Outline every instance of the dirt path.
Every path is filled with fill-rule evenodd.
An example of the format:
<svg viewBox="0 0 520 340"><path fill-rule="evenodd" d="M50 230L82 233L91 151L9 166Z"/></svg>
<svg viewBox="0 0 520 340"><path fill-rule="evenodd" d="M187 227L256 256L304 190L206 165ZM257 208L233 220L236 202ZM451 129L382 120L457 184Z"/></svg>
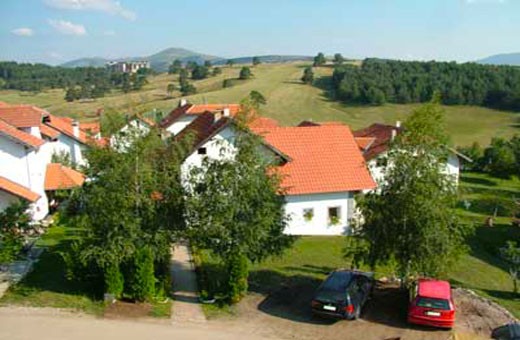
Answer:
<svg viewBox="0 0 520 340"><path fill-rule="evenodd" d="M187 246L183 244L176 244L173 251L171 270L173 285L173 290L172 294L174 299L171 316L173 322L178 323L192 322L203 323L206 319L198 300L198 293L196 275L189 251Z"/></svg>

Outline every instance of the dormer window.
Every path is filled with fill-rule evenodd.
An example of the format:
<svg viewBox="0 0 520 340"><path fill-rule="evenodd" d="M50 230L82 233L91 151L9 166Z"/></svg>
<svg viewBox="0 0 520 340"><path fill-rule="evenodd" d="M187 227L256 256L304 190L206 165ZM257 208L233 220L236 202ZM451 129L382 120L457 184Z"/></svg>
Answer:
<svg viewBox="0 0 520 340"><path fill-rule="evenodd" d="M198 149L198 154L201 155L205 155L207 154L207 150L206 147L202 147Z"/></svg>

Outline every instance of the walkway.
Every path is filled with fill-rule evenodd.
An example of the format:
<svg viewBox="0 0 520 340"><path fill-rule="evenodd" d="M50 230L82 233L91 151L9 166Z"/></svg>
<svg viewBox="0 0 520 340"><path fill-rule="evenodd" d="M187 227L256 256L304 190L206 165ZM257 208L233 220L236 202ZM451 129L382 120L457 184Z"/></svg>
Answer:
<svg viewBox="0 0 520 340"><path fill-rule="evenodd" d="M171 270L173 285L173 295L174 301L172 305L172 321L177 323L190 322L205 322L206 319L198 299L198 293L196 275L190 252L185 244L180 243L175 245L173 252Z"/></svg>

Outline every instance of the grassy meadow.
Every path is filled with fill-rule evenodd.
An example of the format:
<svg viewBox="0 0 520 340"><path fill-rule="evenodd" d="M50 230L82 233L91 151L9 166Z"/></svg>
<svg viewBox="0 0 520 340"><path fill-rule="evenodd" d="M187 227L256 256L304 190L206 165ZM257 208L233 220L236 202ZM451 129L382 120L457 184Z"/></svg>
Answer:
<svg viewBox="0 0 520 340"><path fill-rule="evenodd" d="M311 119L317 121L339 121L349 124L354 130L376 122L395 123L396 120L402 120L419 105L415 104L388 104L381 106L368 106L350 105L330 100L327 96L327 90L330 86L331 67L315 68L315 86L304 85L299 81L306 63L296 62L279 64L262 64L253 68L254 79L238 83L231 87L223 88L222 84L225 79L237 78L242 66L224 67L221 75L193 82L199 93L186 98L193 103L237 103L253 90L260 91L267 99L267 104L262 109L262 114L276 119L285 125L294 125L305 119ZM176 90L171 99L167 97L166 88L169 83L178 84L176 75L160 74L149 78L149 82L141 91L125 94L119 91L115 91L109 95L91 102L79 102L67 103L64 99L64 90L48 90L38 94L26 93L18 91L0 91L0 101L32 104L40 106L55 114L88 119L100 108L104 108L106 112L116 111L121 112L142 112L158 109L167 112L176 106L181 95ZM485 145L494 136L508 137L520 131L520 115L513 113L472 106L446 106L446 128L455 145L468 145L475 141Z"/></svg>

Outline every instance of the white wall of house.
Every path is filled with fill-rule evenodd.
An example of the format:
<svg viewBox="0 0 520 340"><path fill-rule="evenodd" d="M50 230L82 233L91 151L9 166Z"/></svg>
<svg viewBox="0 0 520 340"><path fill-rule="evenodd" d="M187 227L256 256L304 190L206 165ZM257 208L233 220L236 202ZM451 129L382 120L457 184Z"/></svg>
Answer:
<svg viewBox="0 0 520 340"><path fill-rule="evenodd" d="M31 205L31 213L34 220L39 220L45 217L48 213L48 202L44 187L45 176L48 156L48 152L42 147L39 149L31 149L8 138L4 137L0 137L0 164L2 164L0 171L0 175L10 180L27 188L41 196L39 200ZM9 204L10 202L7 198L1 205Z"/></svg>
<svg viewBox="0 0 520 340"><path fill-rule="evenodd" d="M111 136L110 139L110 145L115 148L123 152L127 147L131 145L136 138L140 138L146 136L150 131L150 126L146 123L138 119L133 119L120 129L118 133Z"/></svg>
<svg viewBox="0 0 520 340"><path fill-rule="evenodd" d="M349 233L349 220L352 216L355 210L355 201L351 192L338 192L336 193L323 193L303 195L289 195L285 197L286 202L285 209L286 214L290 219L287 227L284 233L292 235L344 235ZM339 208L339 223L332 225L329 216L329 208L335 208ZM311 219L306 219L305 216L306 209L312 209L313 213Z"/></svg>
<svg viewBox="0 0 520 340"><path fill-rule="evenodd" d="M382 153L377 157L367 162L368 168L373 178L378 184L383 182L386 172L386 167L378 165L378 161L387 157L387 153ZM453 177L455 184L458 184L459 175L460 171L460 161L458 156L454 153L450 153L446 165L445 163L444 173L449 175Z"/></svg>
<svg viewBox="0 0 520 340"><path fill-rule="evenodd" d="M194 115L184 115L181 117L168 127L167 128L166 130L174 135L176 135L181 131L194 120L198 116Z"/></svg>
<svg viewBox="0 0 520 340"><path fill-rule="evenodd" d="M0 211L2 211L17 201L18 201L19 198L16 196L12 195L9 193L2 191L0 191Z"/></svg>
<svg viewBox="0 0 520 340"><path fill-rule="evenodd" d="M181 166L182 180L186 182L191 171L195 167L199 167L202 165L204 158L217 159L232 159L236 153L236 147L234 146L235 130L231 127L226 127L201 146L190 155L186 159Z"/></svg>

